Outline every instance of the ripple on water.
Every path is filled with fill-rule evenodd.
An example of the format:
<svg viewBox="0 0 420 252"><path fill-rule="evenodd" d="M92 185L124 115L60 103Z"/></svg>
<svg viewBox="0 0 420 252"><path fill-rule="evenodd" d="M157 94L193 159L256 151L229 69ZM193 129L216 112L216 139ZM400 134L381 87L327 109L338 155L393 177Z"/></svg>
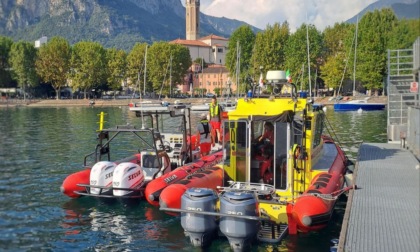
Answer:
<svg viewBox="0 0 420 252"><path fill-rule="evenodd" d="M127 109L103 108L23 108L5 111L0 109L1 122L0 127L0 213L0 250L13 251L91 251L95 250L102 251L189 251L194 250L185 236L178 217L169 216L144 202L132 206L104 203L87 198L70 199L60 193L59 187L67 175L81 169L84 155L92 151L96 145L97 114L102 111L108 113L107 126L129 123L140 126L139 119L133 116ZM350 113L337 113L330 109L325 113L347 152L357 155L359 146L356 142L386 142L386 113L365 112L359 115ZM307 251L314 249L321 251L328 251L331 238L338 238L340 225L344 207L338 203L331 224L318 234L311 234L296 238L289 237L279 244L256 244L251 250L292 251ZM208 251L229 251L230 247L226 239L222 238L213 242ZM199 114L192 119L194 126Z"/></svg>

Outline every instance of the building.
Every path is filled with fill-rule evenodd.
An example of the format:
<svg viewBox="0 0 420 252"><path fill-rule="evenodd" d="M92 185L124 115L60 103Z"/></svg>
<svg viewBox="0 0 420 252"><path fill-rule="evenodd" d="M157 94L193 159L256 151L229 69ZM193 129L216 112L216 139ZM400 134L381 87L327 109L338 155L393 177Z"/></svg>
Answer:
<svg viewBox="0 0 420 252"><path fill-rule="evenodd" d="M184 85L180 85L178 88L180 92L185 93L189 93L197 97L204 96L209 93L215 94L219 96L227 96L236 95L237 88L236 84L230 76L229 72L225 66L216 64L210 65L206 68L202 69L202 66L199 64L194 64L190 69L190 71L184 79Z"/></svg>
<svg viewBox="0 0 420 252"><path fill-rule="evenodd" d="M44 36L39 39L35 41L35 48L40 48L42 44L43 44L47 43L47 39L48 40L46 36Z"/></svg>
<svg viewBox="0 0 420 252"><path fill-rule="evenodd" d="M230 85L232 89L236 90L236 85L231 82L228 71L224 66L228 45L228 39L212 34L199 38L200 28L199 24L200 4L200 0L186 0L186 39L177 39L170 42L171 43L182 45L189 49L191 60L195 60L198 58L203 59L210 67L203 69L201 65L195 64L189 68L190 70L184 80L184 85L180 85L178 88L180 92L193 94L197 95L197 90L202 93L202 89L206 93L216 93L215 90L221 90ZM227 92L220 92L220 95L224 94Z"/></svg>
<svg viewBox="0 0 420 252"><path fill-rule="evenodd" d="M199 29L200 31L199 21L200 1L198 0L186 0L186 40L196 40L199 36Z"/></svg>
<svg viewBox="0 0 420 252"><path fill-rule="evenodd" d="M191 58L193 60L200 58L204 59L205 62L209 64L214 64L225 65L225 60L227 49L228 39L218 36L212 34L205 37L201 38L197 40L189 40L177 39L170 42L171 43L183 45L189 49Z"/></svg>

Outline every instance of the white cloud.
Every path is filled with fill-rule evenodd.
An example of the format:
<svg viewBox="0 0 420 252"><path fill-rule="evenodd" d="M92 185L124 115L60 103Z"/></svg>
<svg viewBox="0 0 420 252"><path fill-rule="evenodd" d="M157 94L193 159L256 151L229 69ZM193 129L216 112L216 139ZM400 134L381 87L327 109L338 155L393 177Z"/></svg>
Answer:
<svg viewBox="0 0 420 252"><path fill-rule="evenodd" d="M323 30L326 26L332 26L337 22L343 22L351 18L369 5L378 0L201 0L200 10L204 13L213 16L240 20L262 29L263 29L269 24L288 22L292 31L299 27L304 23L314 24L319 30ZM183 4L186 2L182 0Z"/></svg>

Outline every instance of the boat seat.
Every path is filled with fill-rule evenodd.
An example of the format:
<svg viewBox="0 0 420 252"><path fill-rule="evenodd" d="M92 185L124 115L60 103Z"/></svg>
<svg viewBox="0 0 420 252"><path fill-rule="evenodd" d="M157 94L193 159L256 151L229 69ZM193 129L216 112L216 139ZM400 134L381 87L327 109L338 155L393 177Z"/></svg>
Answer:
<svg viewBox="0 0 420 252"><path fill-rule="evenodd" d="M320 194L322 193L318 190L308 190L307 193L312 194Z"/></svg>
<svg viewBox="0 0 420 252"><path fill-rule="evenodd" d="M205 176L206 175L201 173L198 173L194 174L190 177L194 177L201 178Z"/></svg>
<svg viewBox="0 0 420 252"><path fill-rule="evenodd" d="M322 178L330 178L333 176L331 174L323 173L322 175L321 173L319 177Z"/></svg>
<svg viewBox="0 0 420 252"><path fill-rule="evenodd" d="M317 182L322 182L329 183L327 182L331 179L330 178L326 177L318 177Z"/></svg>
<svg viewBox="0 0 420 252"><path fill-rule="evenodd" d="M325 187L327 186L327 183L326 182L322 182L318 181L313 184L316 188Z"/></svg>

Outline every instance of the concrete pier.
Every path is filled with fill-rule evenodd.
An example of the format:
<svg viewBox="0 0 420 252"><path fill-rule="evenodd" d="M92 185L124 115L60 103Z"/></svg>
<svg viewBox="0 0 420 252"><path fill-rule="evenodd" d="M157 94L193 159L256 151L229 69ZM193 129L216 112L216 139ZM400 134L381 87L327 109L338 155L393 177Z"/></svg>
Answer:
<svg viewBox="0 0 420 252"><path fill-rule="evenodd" d="M419 162L409 150L402 148L399 144L377 143L365 143L360 146L359 154L354 174L354 182L360 189L350 192L344 218L338 247L338 251L371 252L420 251L420 173Z"/></svg>

